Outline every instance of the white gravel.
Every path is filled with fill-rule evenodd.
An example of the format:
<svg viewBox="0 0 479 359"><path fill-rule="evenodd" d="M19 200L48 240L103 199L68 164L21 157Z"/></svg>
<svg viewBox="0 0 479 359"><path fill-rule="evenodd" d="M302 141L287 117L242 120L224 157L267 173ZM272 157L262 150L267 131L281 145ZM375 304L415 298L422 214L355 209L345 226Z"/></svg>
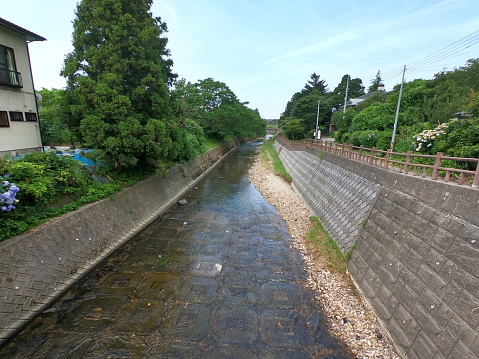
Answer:
<svg viewBox="0 0 479 359"><path fill-rule="evenodd" d="M301 198L295 191L292 186L267 168L258 156L250 171L250 180L270 204L275 206L280 215L286 222L289 232L293 239L293 247L301 253L306 264L309 284L316 294L324 309L324 313L331 333L347 345L357 358L400 358L381 328L374 314L366 304L356 289L350 278L329 272L321 258L314 258L311 254L304 239L312 226L310 219L311 214Z"/></svg>

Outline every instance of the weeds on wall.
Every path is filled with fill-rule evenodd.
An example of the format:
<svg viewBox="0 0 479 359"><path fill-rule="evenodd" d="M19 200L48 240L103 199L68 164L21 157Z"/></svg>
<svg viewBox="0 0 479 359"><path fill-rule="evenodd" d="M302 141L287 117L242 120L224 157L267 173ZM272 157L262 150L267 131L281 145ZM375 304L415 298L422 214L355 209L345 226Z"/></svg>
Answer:
<svg viewBox="0 0 479 359"><path fill-rule="evenodd" d="M313 226L307 235L307 239L308 243L311 247L313 254L317 260L323 260L325 265L330 271L341 275L345 275L347 271L346 258L337 244L328 234L317 217L311 217L311 219Z"/></svg>
<svg viewBox="0 0 479 359"><path fill-rule="evenodd" d="M261 157L267 167L271 169L276 175L278 175L284 179L289 183L292 183L293 179L287 172L282 162L273 146L276 137L274 137L266 141L265 141L261 147Z"/></svg>

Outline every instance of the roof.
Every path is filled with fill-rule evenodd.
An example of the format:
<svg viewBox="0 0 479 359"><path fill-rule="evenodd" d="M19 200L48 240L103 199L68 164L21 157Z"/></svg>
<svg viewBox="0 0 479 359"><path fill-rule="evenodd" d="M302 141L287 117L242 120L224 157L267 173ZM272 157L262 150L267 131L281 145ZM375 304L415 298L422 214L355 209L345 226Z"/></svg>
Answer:
<svg viewBox="0 0 479 359"><path fill-rule="evenodd" d="M365 94L361 96L354 98L349 98L347 102L347 106L346 107L356 106L363 101L368 97L376 93L385 93L387 94L388 92L384 90L377 90Z"/></svg>
<svg viewBox="0 0 479 359"><path fill-rule="evenodd" d="M349 99L347 104L352 106L356 106L357 105L365 99L357 97L359 98L353 98Z"/></svg>
<svg viewBox="0 0 479 359"><path fill-rule="evenodd" d="M369 92L361 96L357 97L359 99L364 99L376 93L380 93L378 92L384 93L388 93L387 91L383 90L374 90L376 91Z"/></svg>
<svg viewBox="0 0 479 359"><path fill-rule="evenodd" d="M26 40L31 42L32 41L46 41L46 38L43 37L23 28L6 20L2 18L0 18L0 26L3 26L9 29L24 35L26 36Z"/></svg>

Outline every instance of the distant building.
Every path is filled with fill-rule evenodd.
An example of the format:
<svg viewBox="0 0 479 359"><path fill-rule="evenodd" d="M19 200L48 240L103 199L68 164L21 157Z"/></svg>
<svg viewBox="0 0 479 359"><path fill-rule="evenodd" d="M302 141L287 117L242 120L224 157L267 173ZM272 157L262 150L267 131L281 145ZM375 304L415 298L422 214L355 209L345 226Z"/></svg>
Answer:
<svg viewBox="0 0 479 359"><path fill-rule="evenodd" d="M368 97L379 92L388 93L385 91L385 87L384 84L380 83L378 86L378 89L375 91L370 92L356 98L354 98L348 99L346 106L346 108L356 106L363 101Z"/></svg>
<svg viewBox="0 0 479 359"><path fill-rule="evenodd" d="M14 155L41 150L42 146L38 119L37 106L29 56L28 43L35 41L45 41L46 39L6 20L0 18L0 156L10 154Z"/></svg>
<svg viewBox="0 0 479 359"><path fill-rule="evenodd" d="M375 91L370 92L358 97L348 99L346 104L346 108L358 106L357 105L362 102L368 97L379 92L388 93L385 91L385 87L384 84L380 83L377 90ZM336 125L332 122L328 122L328 132L332 132L337 131L337 129ZM333 113L344 107L342 106L337 106L339 107L333 109Z"/></svg>
<svg viewBox="0 0 479 359"><path fill-rule="evenodd" d="M455 113L457 119L465 119L469 118L473 116L473 113L469 112L457 112L459 113Z"/></svg>

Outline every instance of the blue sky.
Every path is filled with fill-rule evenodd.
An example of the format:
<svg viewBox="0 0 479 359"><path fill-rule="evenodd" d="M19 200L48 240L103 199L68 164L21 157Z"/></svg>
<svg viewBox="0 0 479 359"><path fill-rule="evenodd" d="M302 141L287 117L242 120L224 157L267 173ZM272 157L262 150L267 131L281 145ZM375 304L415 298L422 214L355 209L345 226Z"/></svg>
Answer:
<svg viewBox="0 0 479 359"><path fill-rule="evenodd" d="M379 1L325 0L174 0L155 0L151 11L167 23L169 30L167 36L176 74L192 82L210 77L227 84L242 101L248 101L251 108L257 108L263 118L279 118L291 96L301 90L313 72L325 79L330 91L335 88L344 74L361 78L366 88L380 69L387 91L401 81L401 69L479 30L479 14L476 0L385 0ZM65 54L72 50L71 40L72 26L77 0L0 0L1 6L0 16L5 19L47 38L47 42L37 42L30 45L33 72L36 88L63 88L66 81L59 75ZM406 71L406 81L421 78L429 79L439 71L464 65L468 59L479 57L479 43L415 71Z"/></svg>

